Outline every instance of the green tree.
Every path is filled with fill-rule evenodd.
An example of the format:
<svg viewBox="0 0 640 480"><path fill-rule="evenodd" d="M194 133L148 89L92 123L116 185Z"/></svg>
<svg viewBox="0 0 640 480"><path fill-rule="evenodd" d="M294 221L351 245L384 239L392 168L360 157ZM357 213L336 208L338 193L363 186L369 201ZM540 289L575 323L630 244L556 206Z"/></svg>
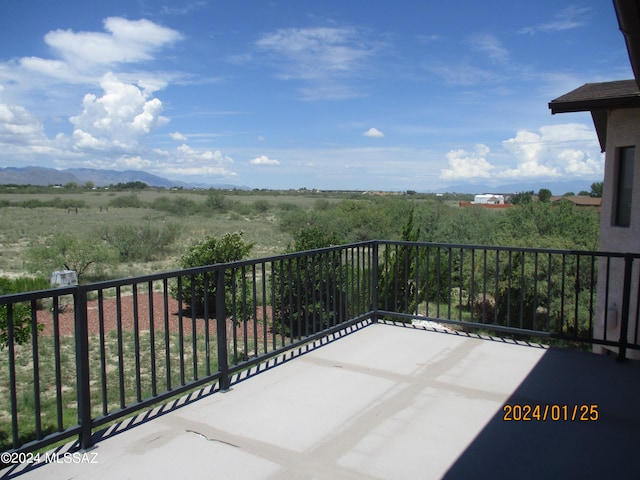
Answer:
<svg viewBox="0 0 640 480"><path fill-rule="evenodd" d="M410 313L415 312L418 304L424 300L424 289L416 290L416 275L418 266L424 264L424 250L419 253L418 247L414 245L401 245L396 248L385 251L383 264L379 266L378 293L378 308L385 310L402 313ZM411 208L402 230L402 241L417 242L420 236L420 228L414 225L414 212Z"/></svg>
<svg viewBox="0 0 640 480"><path fill-rule="evenodd" d="M346 317L348 304L345 285L346 267L343 263L339 251L323 251L302 256L285 259L273 263L271 278L275 299L274 306L274 328L283 335L287 335L293 338L310 335L343 321ZM330 232L318 227L310 227L298 231L294 236L294 245L289 247L289 252L296 252L320 249L336 243L336 237Z"/></svg>
<svg viewBox="0 0 640 480"><path fill-rule="evenodd" d="M523 192L518 192L512 195L510 202L515 205L522 205L526 204L531 203L534 192L532 191L527 191Z"/></svg>
<svg viewBox="0 0 640 480"><path fill-rule="evenodd" d="M180 265L182 269L239 261L246 257L254 245L243 240L243 232L226 233L222 238L207 237L201 242L193 246L180 260ZM180 290L175 286L173 293L175 297L181 299L187 309L195 309L196 313L200 314L204 312L205 300L205 284L207 293L207 302L209 306L209 312L212 317L216 315L216 279L214 273L200 274L183 276ZM234 299L238 304L244 300L234 295L241 281L241 270L226 268L225 273L225 296L228 312L234 308Z"/></svg>
<svg viewBox="0 0 640 480"><path fill-rule="evenodd" d="M48 238L43 245L34 246L27 253L27 263L31 271L47 275L56 270L63 269L76 271L79 278L90 270L98 268L110 262L113 257L110 249L99 239L81 239L67 233L58 233Z"/></svg>
<svg viewBox="0 0 640 480"><path fill-rule="evenodd" d="M603 194L603 182L595 182L591 184L591 189L590 196L592 197L601 198Z"/></svg>
<svg viewBox="0 0 640 480"><path fill-rule="evenodd" d="M599 213L591 209L575 208L571 202L564 199L554 204L538 202L529 203L518 208L507 209L498 217L490 243L495 245L577 249L597 250L599 239Z"/></svg>
<svg viewBox="0 0 640 480"><path fill-rule="evenodd" d="M11 316L13 326L13 339L16 344L24 344L30 342L31 332L31 312L29 307L24 303L13 303L10 308L5 304L0 305L0 351L9 344L9 321ZM17 293L11 281L0 276L0 295L5 295L13 293Z"/></svg>
<svg viewBox="0 0 640 480"><path fill-rule="evenodd" d="M545 188L541 188L538 193L538 200L541 202L546 203L550 202L552 194L550 190Z"/></svg>

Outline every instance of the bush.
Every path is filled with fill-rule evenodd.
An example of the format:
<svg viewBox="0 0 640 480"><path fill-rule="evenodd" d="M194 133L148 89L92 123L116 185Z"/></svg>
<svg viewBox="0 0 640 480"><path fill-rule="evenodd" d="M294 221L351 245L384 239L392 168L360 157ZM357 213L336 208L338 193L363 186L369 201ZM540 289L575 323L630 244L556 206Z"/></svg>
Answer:
<svg viewBox="0 0 640 480"><path fill-rule="evenodd" d="M151 261L156 259L166 253L169 248L173 244L180 234L180 229L178 225L170 224L155 225L150 222L139 224L122 224L105 230L102 238L117 250L121 260L138 261Z"/></svg>
<svg viewBox="0 0 640 480"><path fill-rule="evenodd" d="M115 198L109 202L109 206L117 208L141 208L143 205L143 203L138 196L139 195L132 194L131 195L123 196Z"/></svg>
<svg viewBox="0 0 640 480"><path fill-rule="evenodd" d="M293 338L313 334L332 325L339 323L346 318L347 298L345 283L346 269L342 264L339 252L320 252L302 257L289 259L274 263L271 276L275 298L275 308L274 327L277 332ZM312 250L330 246L336 243L336 238L330 233L315 226L299 231L294 237L295 245L288 248L292 252Z"/></svg>
<svg viewBox="0 0 640 480"><path fill-rule="evenodd" d="M165 211L174 215L181 216L193 215L198 212L199 208L198 204L194 201L185 197L180 196L172 199L165 197L160 197L154 200L151 205L152 209Z"/></svg>
<svg viewBox="0 0 640 480"><path fill-rule="evenodd" d="M424 253L419 251L418 246L411 246L401 245L390 252L385 251L383 263L379 266L378 291L379 300L377 305L380 309L403 313L415 313L418 304L424 300L424 288L420 291L416 291L416 269L424 265ZM402 232L402 241L416 242L419 238L421 230L414 225L413 208L409 213Z"/></svg>
<svg viewBox="0 0 640 480"><path fill-rule="evenodd" d="M232 262L241 260L247 256L254 245L243 240L243 232L226 233L221 239L213 237L208 237L203 241L193 246L188 253L181 258L180 265L181 269ZM205 304L205 273L183 277L180 290L176 286L172 293L174 297L182 300L188 309L195 308L197 314L203 313ZM241 278L239 270L225 269L225 294L228 311L233 308L234 292L238 286ZM215 317L216 279L214 274L207 274L206 279L207 300L210 315ZM239 304L244 299L234 298Z"/></svg>
<svg viewBox="0 0 640 480"><path fill-rule="evenodd" d="M255 212L258 213L264 213L268 212L271 207L271 205L269 201L265 199L259 199L261 200L256 200L252 203L252 207Z"/></svg>
<svg viewBox="0 0 640 480"><path fill-rule="evenodd" d="M31 334L31 311L27 304L23 303L14 303L11 309L11 317L13 320L13 339L16 344L24 344L29 342ZM9 306L4 304L0 306L0 351L9 344ZM13 293L17 293L14 283L10 280L0 277L0 295L4 295Z"/></svg>
<svg viewBox="0 0 640 480"><path fill-rule="evenodd" d="M33 272L49 274L53 271L63 269L77 271L78 278L86 272L111 260L111 251L98 239L82 239L65 233L54 235L48 238L43 245L37 245L28 250L28 265Z"/></svg>

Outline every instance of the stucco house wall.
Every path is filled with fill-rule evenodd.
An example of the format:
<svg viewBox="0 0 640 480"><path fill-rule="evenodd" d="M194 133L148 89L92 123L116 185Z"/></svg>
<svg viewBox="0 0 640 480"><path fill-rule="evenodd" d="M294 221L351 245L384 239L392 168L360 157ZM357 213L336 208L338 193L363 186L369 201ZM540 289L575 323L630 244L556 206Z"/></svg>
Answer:
<svg viewBox="0 0 640 480"><path fill-rule="evenodd" d="M640 108L624 108L609 111L605 158L605 172L601 216L600 251L617 252L640 253ZM594 337L600 339L619 340L620 331L624 275L624 259L613 259L609 266L610 280L607 285L607 266L605 258L599 262L596 322L594 328ZM616 226L614 221L615 213L617 182L617 158L620 147L636 146L633 173L632 201L630 225L626 227ZM640 261L636 260L633 267L629 320L628 341L635 343L638 338L637 332L640 268ZM594 351L604 354L607 349L616 352L618 348L594 346ZM626 357L640 359L640 351L628 349Z"/></svg>

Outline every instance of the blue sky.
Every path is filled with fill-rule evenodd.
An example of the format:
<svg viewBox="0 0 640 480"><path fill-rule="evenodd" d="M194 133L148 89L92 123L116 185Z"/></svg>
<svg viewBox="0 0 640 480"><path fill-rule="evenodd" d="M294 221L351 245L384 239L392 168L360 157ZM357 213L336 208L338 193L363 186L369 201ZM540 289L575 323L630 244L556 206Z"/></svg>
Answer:
<svg viewBox="0 0 640 480"><path fill-rule="evenodd" d="M310 1L121 0L99 1L1 0L0 5L0 167L37 165L59 168L137 169L175 180L205 184L231 184L253 188L286 188L485 191L499 185L515 184L545 186L554 181L581 181L585 189L603 178L603 160L589 113L550 115L547 102L585 83L633 78L625 45L618 27L612 2L547 0L421 1L338 0Z"/></svg>

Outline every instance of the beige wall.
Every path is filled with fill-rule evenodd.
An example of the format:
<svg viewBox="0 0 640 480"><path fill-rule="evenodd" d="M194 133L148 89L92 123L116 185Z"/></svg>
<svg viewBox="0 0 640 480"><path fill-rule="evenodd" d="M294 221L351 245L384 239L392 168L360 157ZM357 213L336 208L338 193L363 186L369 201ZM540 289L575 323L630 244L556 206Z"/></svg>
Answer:
<svg viewBox="0 0 640 480"><path fill-rule="evenodd" d="M605 173L601 217L600 250L606 252L640 253L640 109L620 109L610 112L608 122L605 164ZM603 259L599 264L596 321L594 331L594 337L602 339L618 340L621 315L624 271L624 261L615 259L610 265L610 280L607 294L606 283L606 263ZM615 202L616 174L616 152L618 147L635 146L634 176L630 227L621 227L613 226L613 211ZM635 341L636 331L636 313L638 298L638 282L640 274L640 261L636 261L633 270L632 290L629 320L629 341ZM627 354L629 358L640 358L640 351L629 350ZM603 349L597 346L593 350L602 354ZM607 327L605 332L605 315ZM618 349L607 348L614 351Z"/></svg>

